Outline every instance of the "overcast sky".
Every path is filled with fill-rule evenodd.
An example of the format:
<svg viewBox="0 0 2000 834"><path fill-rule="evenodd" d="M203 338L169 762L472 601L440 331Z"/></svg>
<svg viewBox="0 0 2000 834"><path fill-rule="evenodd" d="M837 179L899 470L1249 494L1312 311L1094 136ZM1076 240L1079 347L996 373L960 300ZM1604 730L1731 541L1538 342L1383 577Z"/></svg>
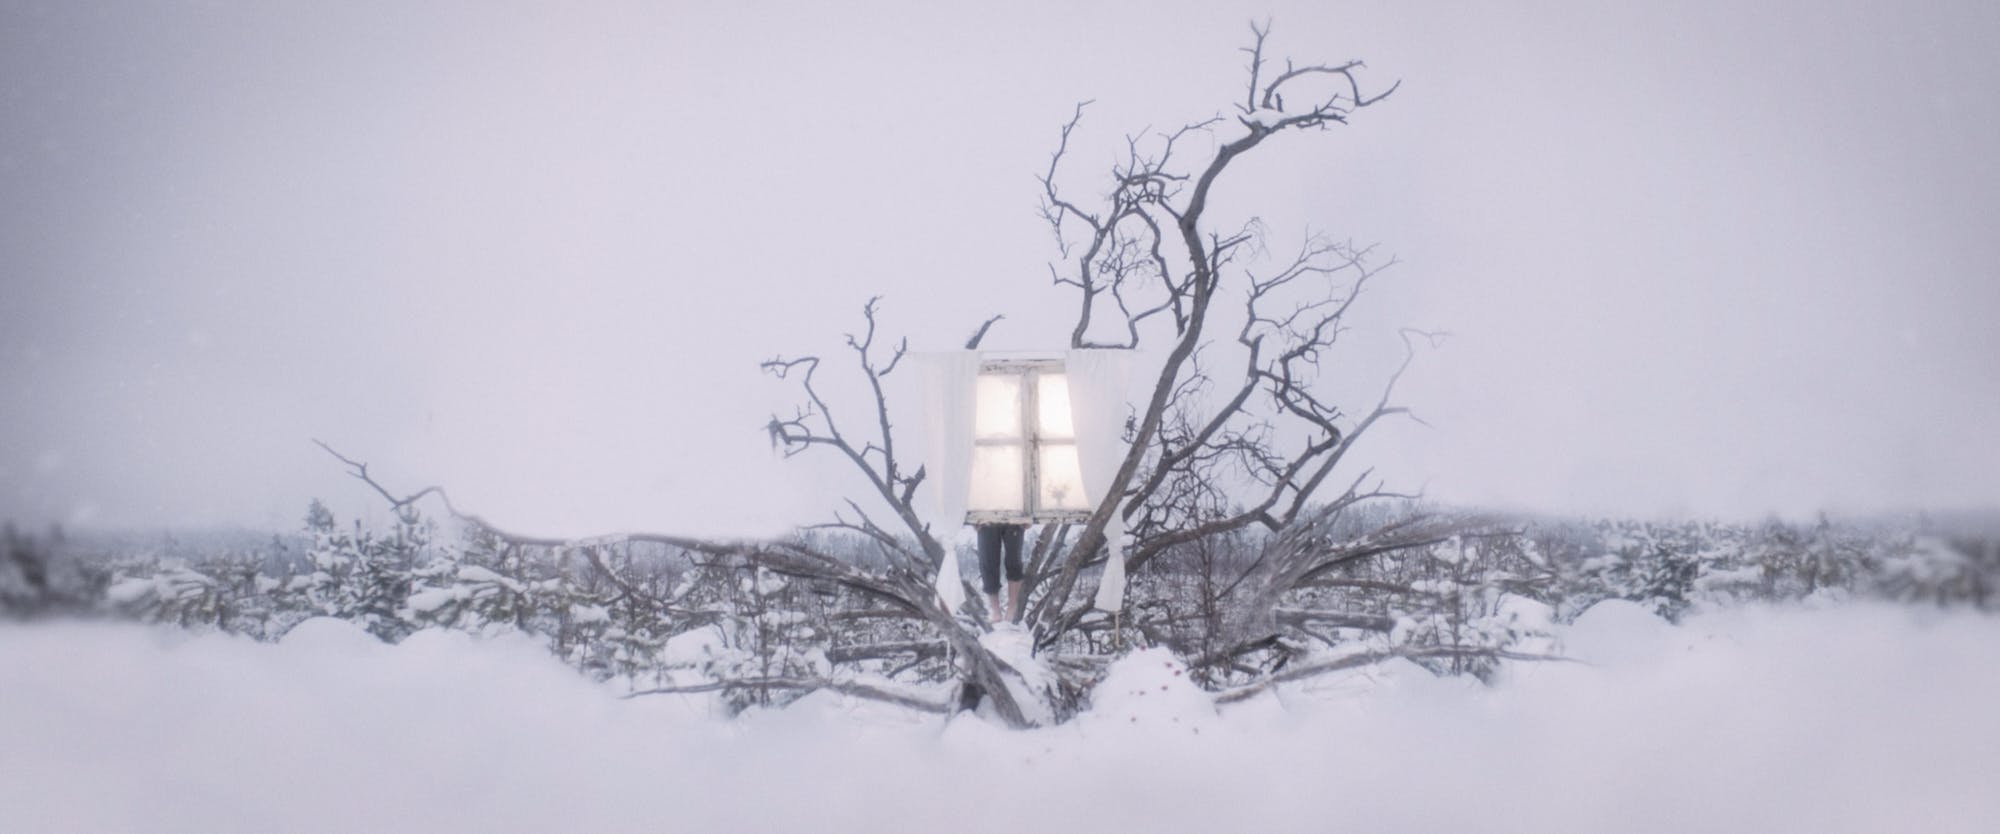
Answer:
<svg viewBox="0 0 2000 834"><path fill-rule="evenodd" d="M462 502L519 531L747 533L818 518L854 485L837 468L774 458L759 425L789 392L755 370L771 354L834 350L869 295L884 295L884 323L920 348L951 347L988 313L1006 313L997 346L1058 346L1064 296L1047 286L1048 237L1036 216L1037 174L1074 102L1094 98L1076 156L1078 176L1106 164L1125 133L1212 116L1236 100L1248 19L1272 17L1275 53L1313 60L1367 59L1370 80L1403 88L1344 127L1263 147L1217 193L1218 223L1261 217L1277 250L1311 230L1376 244L1401 260L1357 314L1356 346L1336 375L1359 390L1384 375L1399 325L1452 332L1409 376L1402 397L1428 422L1380 434L1370 458L1398 481L1444 500L1563 512L1732 516L2000 506L2000 167L2000 6L1990 3L1421 3L943 4L149 3L3 0L0 30L0 518L90 526L242 524L294 528L313 495L348 513L378 507L308 440L323 437L400 487L447 484Z"/></svg>

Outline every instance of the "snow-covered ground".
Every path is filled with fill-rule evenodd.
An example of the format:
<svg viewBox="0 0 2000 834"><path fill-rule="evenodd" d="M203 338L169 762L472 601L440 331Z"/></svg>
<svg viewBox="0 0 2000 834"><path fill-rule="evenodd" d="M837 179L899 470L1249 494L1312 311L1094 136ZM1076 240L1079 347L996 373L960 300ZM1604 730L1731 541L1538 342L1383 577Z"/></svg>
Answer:
<svg viewBox="0 0 2000 834"><path fill-rule="evenodd" d="M1670 627L1626 604L1595 608L1564 634L1569 651L1592 662L1517 665L1493 688L1396 665L1325 678L1215 712L1168 655L1141 651L1116 666L1089 715L1061 728L1015 733L966 717L951 722L828 695L726 721L698 697L619 699L616 690L587 681L528 641L424 631L393 647L335 620L308 621L278 644L113 625L65 624L0 627L0 830L13 832L972 831L1992 832L2000 822L2000 619L1867 605L1733 611Z"/></svg>

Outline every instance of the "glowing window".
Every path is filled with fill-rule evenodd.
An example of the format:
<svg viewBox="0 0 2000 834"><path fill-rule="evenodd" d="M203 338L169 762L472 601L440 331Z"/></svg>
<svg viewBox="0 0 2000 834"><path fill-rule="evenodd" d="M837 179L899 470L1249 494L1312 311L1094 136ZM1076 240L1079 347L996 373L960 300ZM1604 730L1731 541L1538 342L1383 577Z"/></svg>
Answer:
<svg viewBox="0 0 2000 834"><path fill-rule="evenodd" d="M1092 505L1084 489L1067 378L1060 359L991 359L983 364L976 385L974 440L967 518L971 523L1077 520L1087 517Z"/></svg>

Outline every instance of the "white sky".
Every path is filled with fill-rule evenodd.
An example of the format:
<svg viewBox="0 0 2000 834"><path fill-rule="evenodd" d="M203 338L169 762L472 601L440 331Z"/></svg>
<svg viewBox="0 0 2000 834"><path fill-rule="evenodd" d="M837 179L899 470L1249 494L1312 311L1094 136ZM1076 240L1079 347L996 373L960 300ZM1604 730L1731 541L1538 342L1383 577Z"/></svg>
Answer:
<svg viewBox="0 0 2000 834"><path fill-rule="evenodd" d="M1387 370L1389 333L1403 324L1453 332L1411 375L1403 398L1431 423L1382 434L1373 461L1439 499L1558 511L1736 515L2000 505L2000 451L1987 429L2000 409L2000 174L1990 157L2000 142L2000 8L1989 4L1508 4L1349 3L1013 4L963 12L928 3L876 8L760 3L675 8L649 4L343 4L10 2L0 15L0 518L79 525L295 524L315 494L347 513L375 506L307 439L323 437L408 489L437 482L503 525L541 532L759 532L818 518L854 485L837 468L774 458L759 426L789 392L754 368L773 353L833 352L869 295L884 294L885 324L920 348L952 346L988 313L1007 312L994 346L1044 347L1063 330L1033 180L1074 102L1094 98L1074 171L1102 166L1126 132L1206 117L1235 101L1248 19L1275 18L1274 50L1303 59L1368 59L1373 79L1405 86L1349 127L1261 147L1217 195L1217 221L1262 217L1278 250L1309 229L1372 243L1402 260L1362 312L1347 379L1358 389Z"/></svg>

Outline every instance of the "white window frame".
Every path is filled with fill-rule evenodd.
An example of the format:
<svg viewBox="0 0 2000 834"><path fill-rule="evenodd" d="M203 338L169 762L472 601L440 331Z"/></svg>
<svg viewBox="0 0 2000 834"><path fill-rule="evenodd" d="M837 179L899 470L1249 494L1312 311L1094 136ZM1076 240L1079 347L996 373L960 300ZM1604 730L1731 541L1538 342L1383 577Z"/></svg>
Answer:
<svg viewBox="0 0 2000 834"><path fill-rule="evenodd" d="M996 358L983 360L978 373L982 376L1014 376L1019 381L1022 432L1020 438L974 438L975 447L1016 447L1022 450L1022 510L968 510L967 521L972 524L1001 523L1079 522L1088 520L1092 510L1044 508L1039 505L1041 489L1040 466L1041 452L1044 447L1077 445L1074 433L1068 438L1042 438L1039 402L1040 377L1044 374L1066 374L1065 363L1060 358Z"/></svg>

